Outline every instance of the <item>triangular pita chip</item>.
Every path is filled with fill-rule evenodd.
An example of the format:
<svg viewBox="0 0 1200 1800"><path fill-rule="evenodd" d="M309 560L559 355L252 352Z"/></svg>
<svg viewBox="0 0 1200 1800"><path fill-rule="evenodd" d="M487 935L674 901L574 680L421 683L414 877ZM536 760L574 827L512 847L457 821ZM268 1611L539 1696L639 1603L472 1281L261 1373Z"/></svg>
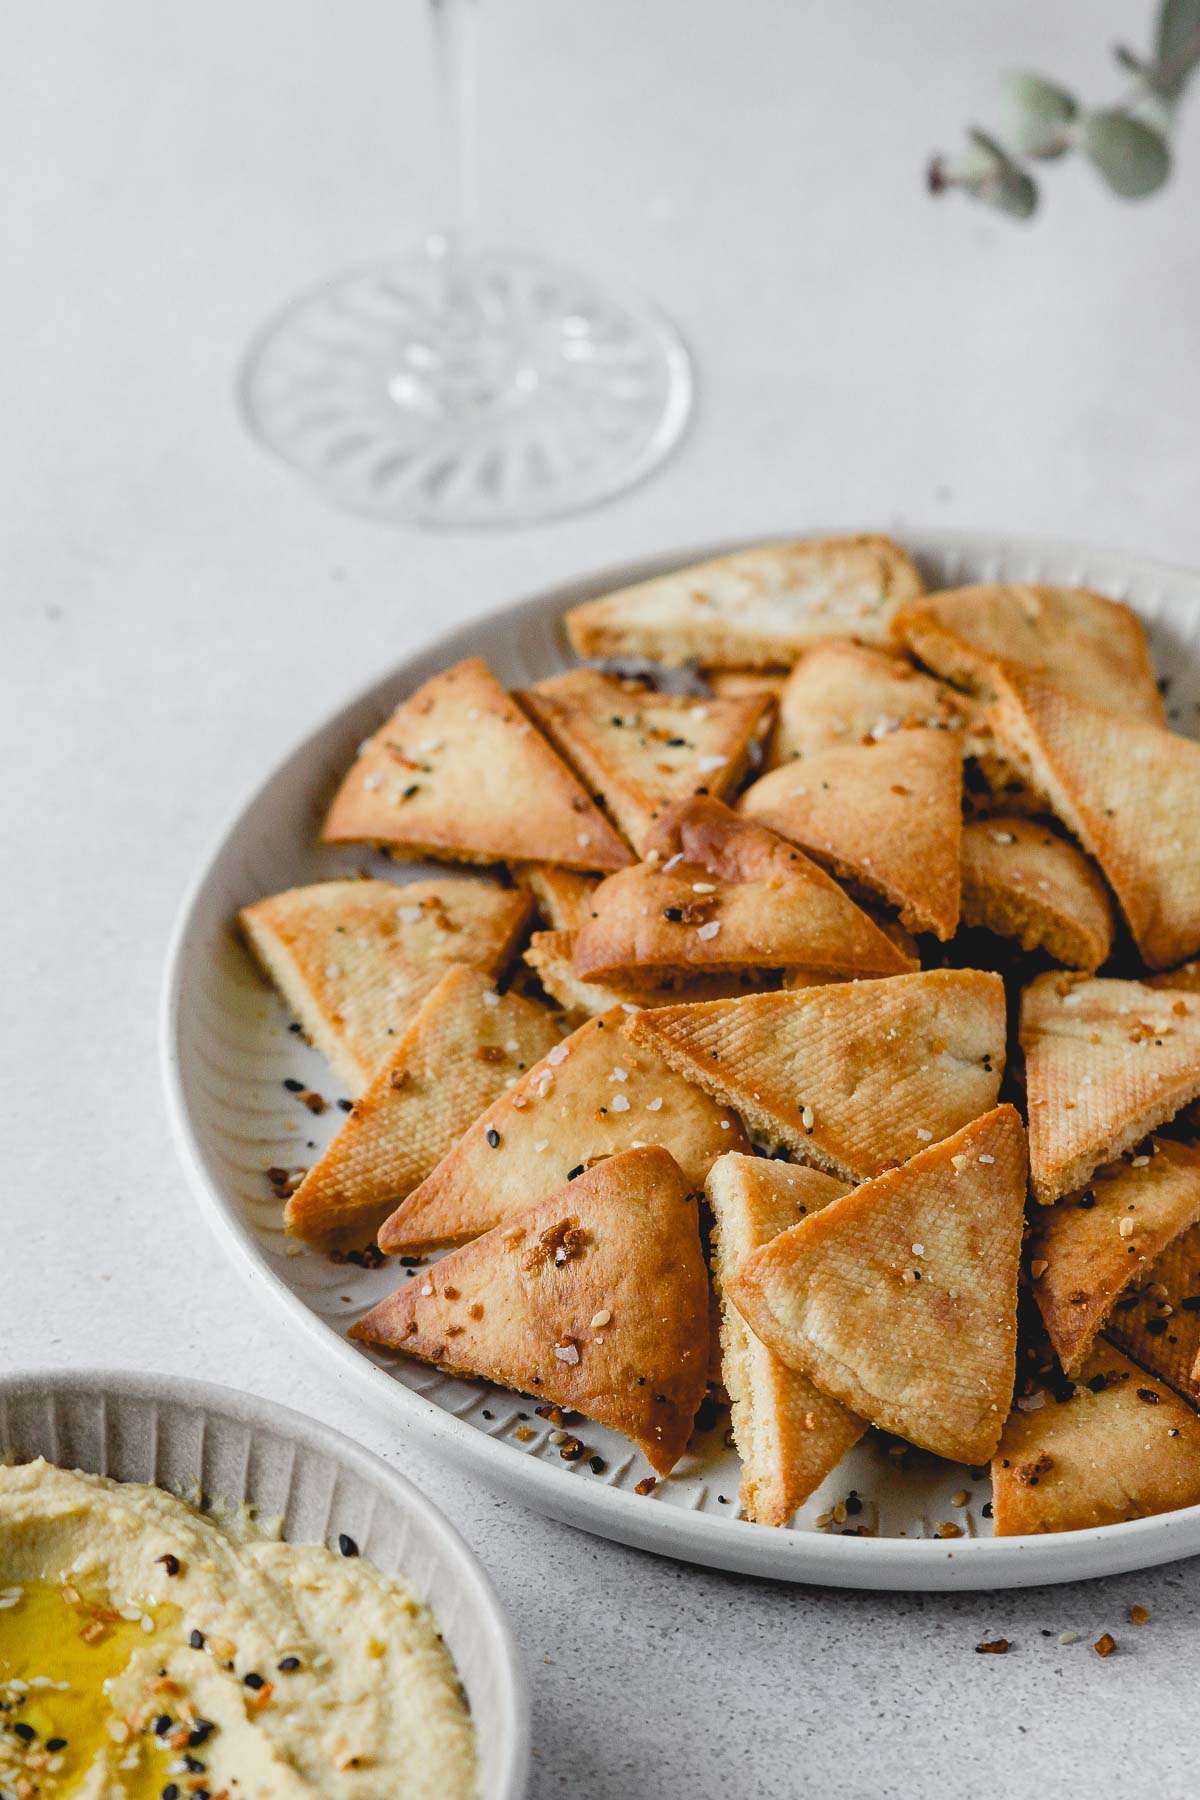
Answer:
<svg viewBox="0 0 1200 1800"><path fill-rule="evenodd" d="M816 1388L806 1375L788 1368L749 1328L734 1306L721 1300L722 1376L732 1404L732 1432L743 1466L740 1498L749 1517L761 1524L782 1526L842 1459L866 1429L866 1422ZM815 1170L778 1161L732 1153L718 1159L711 1168L705 1188L714 1219L712 1272L719 1295L723 1277L754 1251L846 1191L845 1185Z"/></svg>
<svg viewBox="0 0 1200 1800"><path fill-rule="evenodd" d="M1063 1199L1036 1219L1036 1236L1032 1249L1033 1290L1054 1349L1069 1376L1078 1372L1119 1297L1148 1278L1148 1272L1170 1243L1200 1219L1200 1150L1165 1139L1154 1139L1147 1152L1099 1169L1085 1193Z"/></svg>
<svg viewBox="0 0 1200 1800"><path fill-rule="evenodd" d="M973 970L937 970L878 981L838 984L692 1006L668 1007L631 1016L625 1031L635 1043L655 1048L679 1071L740 1111L752 1130L774 1144L785 1144L800 1158L848 1181L861 1181L909 1159L925 1144L941 1140L995 1105L1005 1061L1005 988L999 975Z"/></svg>
<svg viewBox="0 0 1200 1800"><path fill-rule="evenodd" d="M1020 1039L1025 1058L1032 1184L1036 1197L1045 1205L1084 1186L1096 1168L1122 1155L1200 1094L1200 1003L1196 996L1149 988L1140 982L1098 978L1076 979L1051 973L1036 978L1021 994Z"/></svg>
<svg viewBox="0 0 1200 1800"><path fill-rule="evenodd" d="M790 1366L807 1373L819 1387L882 1428L951 1460L975 1464L990 1457L1000 1437L1015 1381L1017 1295L1026 1175L1025 1132L1016 1109L1004 1105L891 1171L833 1202L752 1254L725 1278L725 1290L757 1336Z"/></svg>
<svg viewBox="0 0 1200 1800"><path fill-rule="evenodd" d="M340 785L321 834L326 843L372 843L409 857L433 856L457 862L546 861L586 870L619 868L631 861L629 853L582 786L483 662L476 658L462 662L430 679L411 695L365 744Z"/></svg>
<svg viewBox="0 0 1200 1800"><path fill-rule="evenodd" d="M989 725L1004 753L1049 800L1052 809L1100 866L1125 915L1142 959L1152 968L1164 968L1184 960L1200 947L1200 860L1194 851L1200 835L1200 744L1139 721L1115 717L1032 676L1012 670L997 680L998 696L988 711Z"/></svg>
<svg viewBox="0 0 1200 1800"><path fill-rule="evenodd" d="M553 932L575 932L590 916L592 896L598 883L597 877L543 863L514 864L510 872L519 886L532 896L539 913Z"/></svg>
<svg viewBox="0 0 1200 1800"><path fill-rule="evenodd" d="M620 1007L580 1027L491 1105L437 1167L381 1228L378 1241L385 1251L421 1251L475 1238L558 1188L592 1164L637 1145L656 1144L673 1153L691 1187L701 1187L711 1162L725 1150L748 1147L735 1117L674 1073L653 1049L634 1047L620 1031L627 1013Z"/></svg>
<svg viewBox="0 0 1200 1800"><path fill-rule="evenodd" d="M1200 1502L1200 1419L1178 1397L1101 1340L1084 1366L1072 1398L1060 1403L1043 1390L1040 1404L1012 1412L992 1466L994 1534L1008 1536L1088 1529L1167 1512Z"/></svg>
<svg viewBox="0 0 1200 1800"><path fill-rule="evenodd" d="M1142 624L1129 607L1083 589L1030 584L984 584L935 593L906 606L894 619L894 633L923 662L950 681L978 693L992 693L998 667L1008 665L1040 674L1045 680L1107 712L1162 725L1165 717Z"/></svg>
<svg viewBox="0 0 1200 1800"><path fill-rule="evenodd" d="M790 665L809 643L831 636L887 645L891 618L897 608L924 591L920 576L907 554L887 537L859 536L763 545L673 572L573 608L565 618L572 647L581 657L640 656L673 665L694 661L706 667L755 668Z"/></svg>
<svg viewBox="0 0 1200 1800"><path fill-rule="evenodd" d="M365 1242L391 1210L427 1176L472 1122L518 1076L541 1059L562 1035L560 1024L544 1007L513 994L498 995L488 978L475 970L451 967L425 999L408 1028L317 1163L289 1200L284 1219L291 1233L317 1243L354 1237Z"/></svg>
<svg viewBox="0 0 1200 1800"><path fill-rule="evenodd" d="M1107 891L1096 869L1078 848L1041 822L1013 814L975 820L964 826L962 836L962 923L1017 940L1025 951L1040 949L1067 967L1093 971L1108 959L1112 946L1113 918Z"/></svg>
<svg viewBox="0 0 1200 1800"><path fill-rule="evenodd" d="M1107 1334L1131 1357L1163 1380L1196 1406L1200 1406L1200 1224L1177 1236L1143 1277L1138 1291L1123 1297L1108 1323Z"/></svg>
<svg viewBox="0 0 1200 1800"><path fill-rule="evenodd" d="M961 731L971 704L940 681L918 670L900 657L860 645L834 640L808 648L788 677L780 701L775 757L780 763L824 749L876 741L900 729L917 725Z"/></svg>
<svg viewBox="0 0 1200 1800"><path fill-rule="evenodd" d="M682 802L655 825L645 862L601 883L593 899L593 916L576 935L575 968L584 979L618 979L661 987L677 976L726 969L800 967L835 976L897 973L911 966L892 943L828 875L776 834L709 798Z"/></svg>
<svg viewBox="0 0 1200 1800"><path fill-rule="evenodd" d="M668 1153L647 1147L615 1156L422 1273L356 1324L351 1336L395 1348L455 1373L474 1375L577 1411L634 1439L658 1473L666 1475L683 1453L706 1383L709 1348L709 1285L701 1251L695 1194Z"/></svg>
<svg viewBox="0 0 1200 1800"><path fill-rule="evenodd" d="M661 1006L729 997L762 987L753 970L698 974L671 987L659 989L586 981L577 974L573 960L574 934L566 931L534 932L523 959L535 971L544 989L575 1023L603 1014L619 1004L631 1008Z"/></svg>
<svg viewBox="0 0 1200 1800"><path fill-rule="evenodd" d="M422 1000L452 963L474 965L493 977L505 969L531 912L527 897L483 879L446 877L404 885L380 880L337 880L289 890L242 909L239 919L250 945L305 1030L353 1095L360 1094L381 1062L391 1054Z"/></svg>
<svg viewBox="0 0 1200 1800"><path fill-rule="evenodd" d="M672 804L697 792L723 797L737 787L755 755L761 757L763 739L772 726L774 709L770 697L706 698L658 693L637 681L621 680L584 668L548 679L520 696L524 706L639 854L655 821Z"/></svg>
<svg viewBox="0 0 1200 1800"><path fill-rule="evenodd" d="M749 788L739 803L739 810L794 843L839 876L860 885L899 909L900 921L911 931L932 932L944 941L955 935L959 916L962 803L961 736L938 729L916 728L889 734L876 743L839 746L816 751L772 771Z"/></svg>

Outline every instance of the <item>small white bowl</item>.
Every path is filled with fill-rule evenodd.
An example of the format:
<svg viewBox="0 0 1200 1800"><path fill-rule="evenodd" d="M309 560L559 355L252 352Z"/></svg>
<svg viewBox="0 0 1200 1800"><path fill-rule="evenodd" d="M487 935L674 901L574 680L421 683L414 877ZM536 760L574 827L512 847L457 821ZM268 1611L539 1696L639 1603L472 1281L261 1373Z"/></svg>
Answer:
<svg viewBox="0 0 1200 1800"><path fill-rule="evenodd" d="M399 1575L432 1611L457 1666L477 1732L482 1800L519 1800L525 1791L529 1757L529 1703L518 1649L490 1581L457 1532L409 1481L341 1433L272 1402L212 1384L172 1377L100 1371L36 1371L0 1375L0 1456L22 1462L42 1456L56 1465L179 1491L198 1485L206 1497L253 1505L264 1519L282 1519L288 1541L335 1543L340 1532L352 1536L364 1556L386 1573Z"/></svg>

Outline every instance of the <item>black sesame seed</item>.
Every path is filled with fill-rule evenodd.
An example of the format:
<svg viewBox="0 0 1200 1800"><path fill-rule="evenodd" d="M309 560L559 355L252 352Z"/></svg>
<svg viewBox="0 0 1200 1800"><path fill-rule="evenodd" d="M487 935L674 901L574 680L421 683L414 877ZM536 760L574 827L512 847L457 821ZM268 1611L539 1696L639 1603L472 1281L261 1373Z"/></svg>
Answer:
<svg viewBox="0 0 1200 1800"><path fill-rule="evenodd" d="M285 1673L293 1673L300 1669L301 1665L299 1657L290 1655L283 1658L277 1665L278 1672Z"/></svg>
<svg viewBox="0 0 1200 1800"><path fill-rule="evenodd" d="M190 1647L197 1650L204 1648L206 1640L204 1634L199 1629L194 1629L191 1633L189 1639Z"/></svg>
<svg viewBox="0 0 1200 1800"><path fill-rule="evenodd" d="M575 1166L567 1172L567 1178L568 1182L572 1181L584 1173L585 1165L580 1164Z"/></svg>
<svg viewBox="0 0 1200 1800"><path fill-rule="evenodd" d="M156 1736L164 1736L171 1730L173 1722L169 1714L164 1713L157 1716L153 1722L153 1730Z"/></svg>
<svg viewBox="0 0 1200 1800"><path fill-rule="evenodd" d="M498 1148L500 1143L500 1133L496 1128L492 1127L486 1131L486 1139L490 1147L494 1148Z"/></svg>
<svg viewBox="0 0 1200 1800"><path fill-rule="evenodd" d="M179 1559L171 1553L167 1553L157 1559L165 1568L168 1577L175 1577L180 1573L181 1565Z"/></svg>
<svg viewBox="0 0 1200 1800"><path fill-rule="evenodd" d="M66 1738L58 1736L46 1740L45 1748L50 1753L56 1753L66 1748L68 1741Z"/></svg>
<svg viewBox="0 0 1200 1800"><path fill-rule="evenodd" d="M283 1085L287 1091L294 1093L302 1092L304 1085L302 1082L293 1078L287 1078L283 1080Z"/></svg>
<svg viewBox="0 0 1200 1800"><path fill-rule="evenodd" d="M494 1415L489 1409L482 1409L481 1415L485 1420L490 1421L494 1420Z"/></svg>
<svg viewBox="0 0 1200 1800"><path fill-rule="evenodd" d="M29 1744L33 1742L37 1735L35 1729L26 1722L15 1722L12 1727L13 1731L23 1743Z"/></svg>
<svg viewBox="0 0 1200 1800"><path fill-rule="evenodd" d="M1155 1336L1160 1336L1165 1334L1167 1330L1167 1320L1163 1318L1154 1318L1146 1322L1145 1328L1148 1334Z"/></svg>
<svg viewBox="0 0 1200 1800"><path fill-rule="evenodd" d="M245 1686L253 1691L258 1691L262 1689L265 1684L264 1677L256 1672L249 1672L243 1678L243 1682Z"/></svg>
<svg viewBox="0 0 1200 1800"><path fill-rule="evenodd" d="M345 1533L340 1533L338 1539L339 1552L346 1558L358 1557L360 1549L354 1539Z"/></svg>
<svg viewBox="0 0 1200 1800"><path fill-rule="evenodd" d="M215 1728L213 1722L203 1719L199 1719L192 1725L188 1738L189 1747L198 1747L205 1743ZM203 1765L199 1765L199 1770L192 1772L198 1772L203 1769Z"/></svg>
<svg viewBox="0 0 1200 1800"><path fill-rule="evenodd" d="M592 1455L589 1459L589 1467L592 1473L599 1475L605 1471L606 1465L603 1459L598 1455Z"/></svg>
<svg viewBox="0 0 1200 1800"><path fill-rule="evenodd" d="M1153 1390L1146 1388L1139 1388L1137 1391L1137 1396L1140 1401L1150 1405L1159 1405L1161 1396Z"/></svg>
<svg viewBox="0 0 1200 1800"><path fill-rule="evenodd" d="M179 1800L180 1791L177 1783L171 1782L166 1785L161 1791L161 1800Z"/></svg>
<svg viewBox="0 0 1200 1800"><path fill-rule="evenodd" d="M664 908L663 915L668 922L682 922L682 910L678 907L668 907Z"/></svg>
<svg viewBox="0 0 1200 1800"><path fill-rule="evenodd" d="M993 1516L993 1504L990 1500L985 1502L981 1510L984 1518L991 1519Z"/></svg>
<svg viewBox="0 0 1200 1800"><path fill-rule="evenodd" d="M350 1113L353 1109L353 1102L347 1098L340 1098L337 1103L338 1107L345 1113Z"/></svg>
<svg viewBox="0 0 1200 1800"><path fill-rule="evenodd" d="M1192 1295L1181 1298L1179 1303L1182 1310L1192 1312L1200 1311L1200 1295Z"/></svg>

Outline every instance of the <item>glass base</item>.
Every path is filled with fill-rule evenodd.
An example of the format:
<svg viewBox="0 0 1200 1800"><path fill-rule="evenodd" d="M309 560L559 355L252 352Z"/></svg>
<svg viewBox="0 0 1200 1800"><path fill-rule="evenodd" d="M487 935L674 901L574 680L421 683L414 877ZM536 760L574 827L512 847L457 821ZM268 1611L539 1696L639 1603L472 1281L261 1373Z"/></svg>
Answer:
<svg viewBox="0 0 1200 1800"><path fill-rule="evenodd" d="M648 303L611 292L571 270L513 253L481 253L462 260L435 244L378 267L340 277L289 305L252 347L241 375L241 399L250 427L268 448L309 477L328 498L354 511L396 521L443 527L524 525L591 506L642 479L677 443L691 409L692 379L689 357L673 328Z"/></svg>

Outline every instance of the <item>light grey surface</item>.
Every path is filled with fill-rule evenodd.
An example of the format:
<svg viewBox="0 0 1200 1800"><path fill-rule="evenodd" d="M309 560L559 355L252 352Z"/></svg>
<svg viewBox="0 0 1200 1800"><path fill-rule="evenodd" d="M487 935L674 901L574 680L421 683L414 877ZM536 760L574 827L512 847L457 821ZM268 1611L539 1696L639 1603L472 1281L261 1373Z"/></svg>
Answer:
<svg viewBox="0 0 1200 1800"><path fill-rule="evenodd" d="M329 512L246 442L231 405L231 372L247 334L298 284L402 242L423 218L429 69L419 0L260 0L185 8L122 0L25 0L5 10L0 395L0 685L4 1176L0 1351L5 1363L99 1361L201 1374L272 1395L361 1436L410 1474L452 1517L484 1559L515 1616L535 1680L535 1794L620 1800L637 1793L884 1796L1085 1786L1093 1795L1176 1796L1194 1789L1197 1564L1077 1589L925 1601L780 1589L655 1561L547 1524L475 1487L376 1421L254 1305L183 1193L156 1090L154 1028L161 962L174 904L201 851L251 779L309 720L438 625L595 564L720 532L906 520L1040 531L1200 562L1195 443L1200 413L1200 110L1187 121L1177 187L1140 210L1103 202L1083 169L1051 171L1045 217L1028 231L920 192L921 159L991 107L994 70L1026 59L1109 92L1105 44L1141 30L1141 7L862 1L842 8L695 0L496 0L488 34L486 205L498 236L536 240L650 290L675 314L697 354L702 396L691 439L659 478L615 506L537 533L460 540L396 533ZM975 1657L974 1643L1003 1632L1015 1645L1008 1658ZM1107 1627L1122 1651L1104 1663L1087 1646ZM1124 1621L1133 1600L1154 1615L1140 1632ZM1069 1649L1039 1632L1082 1631Z"/></svg>

